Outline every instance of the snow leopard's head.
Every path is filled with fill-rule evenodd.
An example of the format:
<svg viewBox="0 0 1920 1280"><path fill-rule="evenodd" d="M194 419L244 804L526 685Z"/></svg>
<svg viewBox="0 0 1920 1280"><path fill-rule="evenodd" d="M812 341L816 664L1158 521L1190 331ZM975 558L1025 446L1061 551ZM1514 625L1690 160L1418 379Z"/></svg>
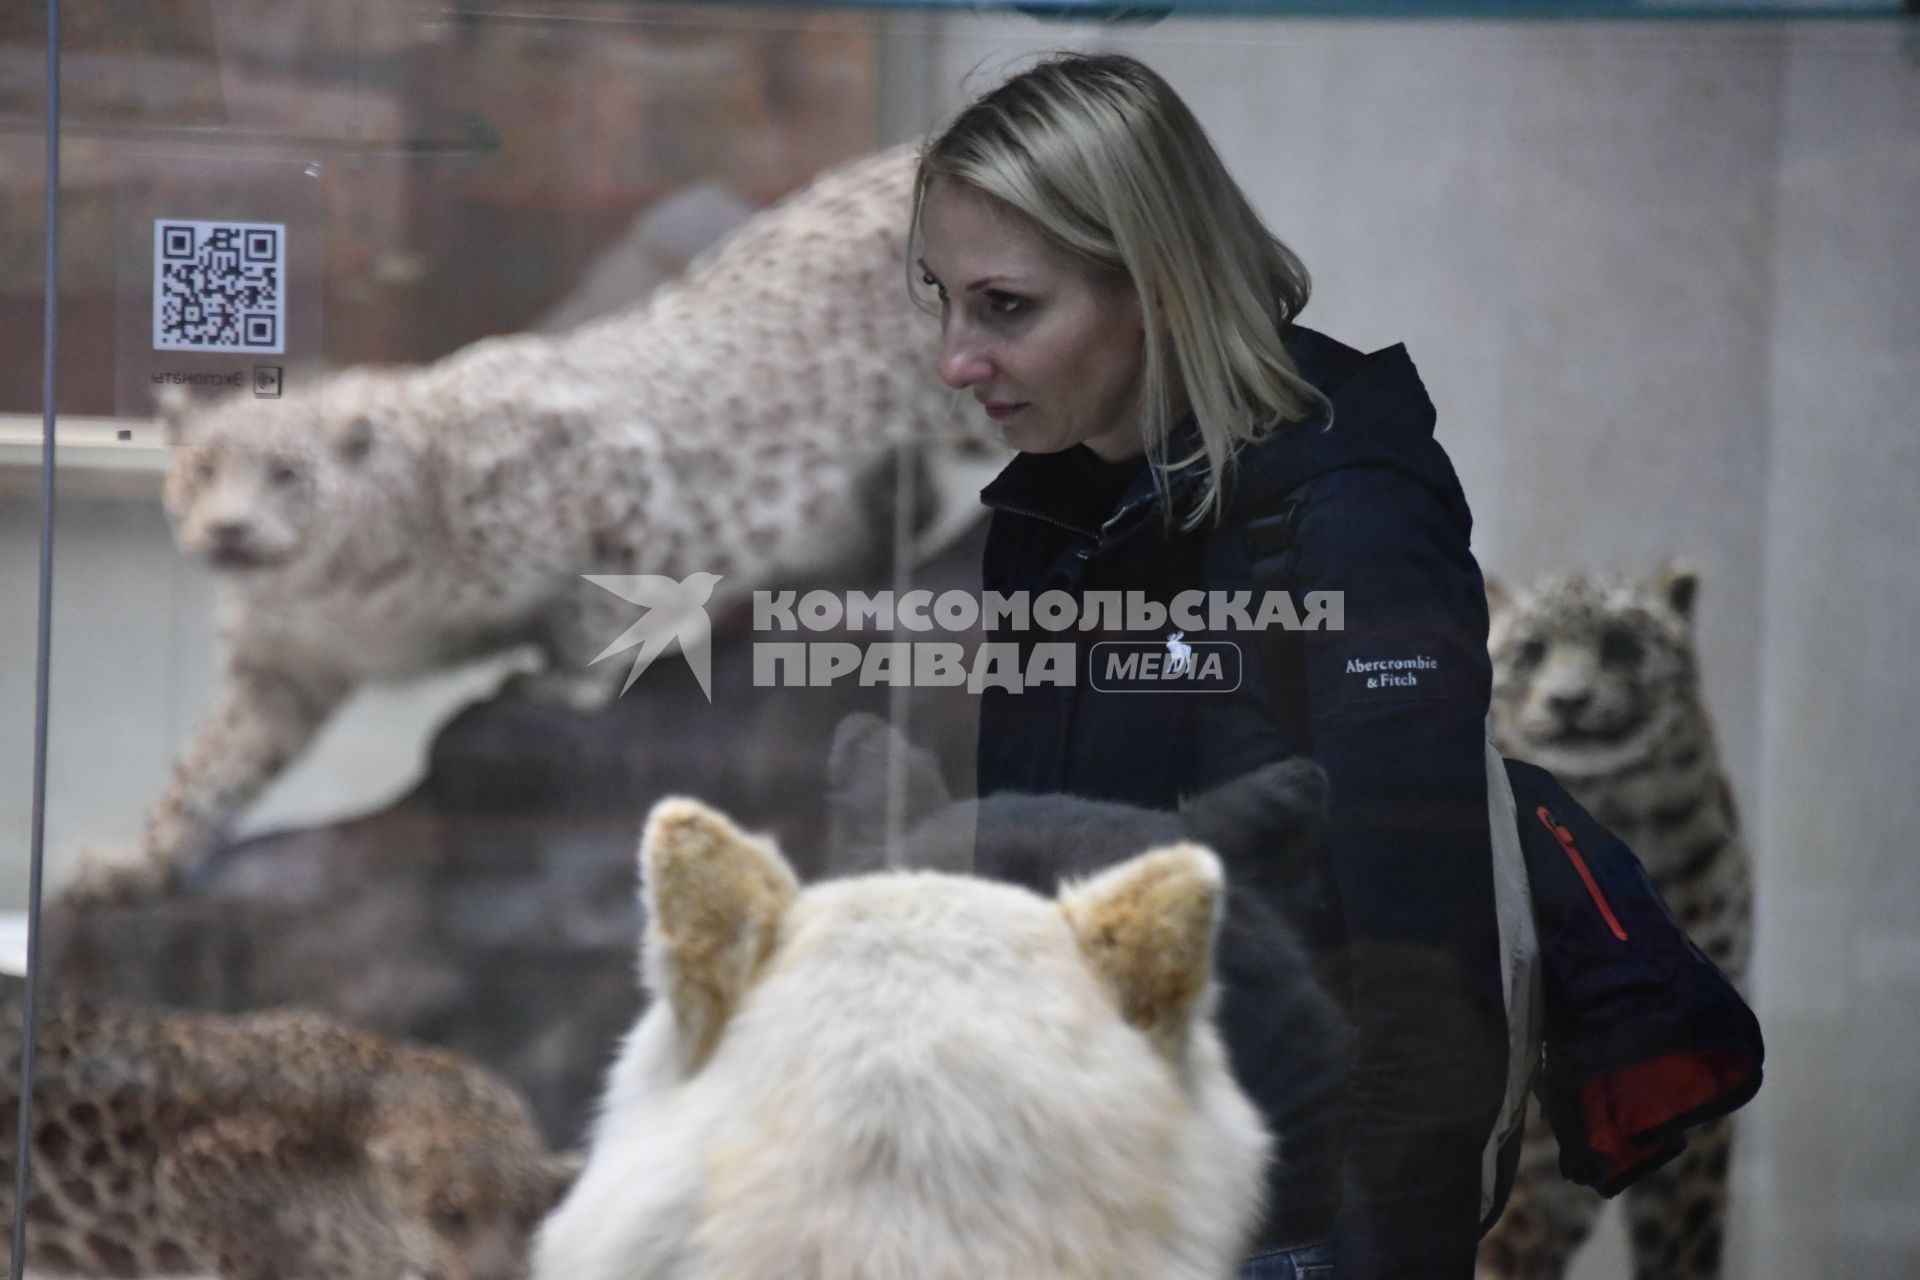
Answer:
<svg viewBox="0 0 1920 1280"><path fill-rule="evenodd" d="M1550 766L1580 769L1636 758L1690 705L1697 681L1691 623L1699 579L1690 569L1670 564L1649 577L1573 574L1550 575L1511 592L1489 582L1492 611L1489 644L1493 665L1492 711L1503 748Z"/></svg>
<svg viewBox="0 0 1920 1280"><path fill-rule="evenodd" d="M257 399L244 394L208 402L182 395L162 397L160 414L172 454L165 485L165 507L180 548L221 572L244 574L287 567L350 529L376 445L385 377L374 372L350 372L282 400Z"/></svg>

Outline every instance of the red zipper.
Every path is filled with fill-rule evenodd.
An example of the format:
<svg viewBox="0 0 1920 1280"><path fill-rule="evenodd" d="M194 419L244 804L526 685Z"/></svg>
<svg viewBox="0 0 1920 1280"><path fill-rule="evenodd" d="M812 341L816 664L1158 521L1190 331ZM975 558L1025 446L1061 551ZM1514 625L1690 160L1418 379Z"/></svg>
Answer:
<svg viewBox="0 0 1920 1280"><path fill-rule="evenodd" d="M1556 823L1547 807L1541 805L1536 811L1537 816L1559 842L1616 939L1626 942L1628 935L1613 912L1576 847L1568 829Z"/></svg>

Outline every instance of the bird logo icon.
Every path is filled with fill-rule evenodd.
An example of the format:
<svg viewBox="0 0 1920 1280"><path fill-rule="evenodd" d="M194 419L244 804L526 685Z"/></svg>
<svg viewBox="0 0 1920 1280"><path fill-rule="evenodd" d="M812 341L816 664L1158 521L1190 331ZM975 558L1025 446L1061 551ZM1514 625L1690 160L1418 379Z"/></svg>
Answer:
<svg viewBox="0 0 1920 1280"><path fill-rule="evenodd" d="M645 610L642 616L589 663L594 665L637 644L639 650L620 693L624 694L660 654L676 640L709 703L712 699L710 683L710 648L711 626L705 607L722 575L697 571L681 581L662 575L582 575L586 580Z"/></svg>

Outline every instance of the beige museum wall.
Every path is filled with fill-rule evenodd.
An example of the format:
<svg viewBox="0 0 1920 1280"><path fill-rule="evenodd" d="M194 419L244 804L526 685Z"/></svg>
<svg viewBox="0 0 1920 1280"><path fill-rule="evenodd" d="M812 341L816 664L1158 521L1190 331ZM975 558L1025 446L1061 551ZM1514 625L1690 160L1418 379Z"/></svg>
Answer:
<svg viewBox="0 0 1920 1280"><path fill-rule="evenodd" d="M1920 815L1920 347L1920 41L1857 58L1810 37L1788 51L1776 202L1775 299L1767 395L1774 429L1765 503L1761 769L1751 805L1762 845L1760 985L1773 1056L1773 1083L1754 1122L1752 1242L1756 1277L1920 1275L1920 1102L1911 1068L1920 1045L1920 866L1913 840Z"/></svg>

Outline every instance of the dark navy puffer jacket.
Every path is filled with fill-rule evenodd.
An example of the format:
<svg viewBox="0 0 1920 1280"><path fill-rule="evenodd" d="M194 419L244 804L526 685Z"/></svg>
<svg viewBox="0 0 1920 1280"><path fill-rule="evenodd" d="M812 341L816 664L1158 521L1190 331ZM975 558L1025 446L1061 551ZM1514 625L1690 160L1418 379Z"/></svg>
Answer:
<svg viewBox="0 0 1920 1280"><path fill-rule="evenodd" d="M1173 474L1158 494L1144 468L1115 506L1094 496L1079 458L1020 454L981 496L993 510L982 579L986 591L1140 592L1165 604L1183 590L1251 591L1280 579L1296 593L1343 592L1343 630L1287 630L1186 630L1180 640L1205 653L1208 641L1237 644L1242 670L1232 691L1100 691L1088 677L1098 641L1169 641L1171 621L1158 634L1031 631L990 637L1024 644L1075 640L1080 664L1073 684L987 690L981 706L980 792L1062 792L1162 809L1261 765L1301 753L1319 762L1331 780L1326 893L1305 884L1275 904L1297 922L1354 1025L1344 1107L1338 1115L1290 1119L1262 1248L1333 1238L1342 1280L1471 1276L1478 1234L1483 1154L1503 1097L1507 1044L1489 843L1484 741L1490 682L1483 580L1469 549L1470 514L1453 469L1433 435L1435 411L1403 347L1364 355L1297 325L1286 341L1303 375L1331 399L1335 418L1287 425L1240 454L1221 524L1185 533L1163 519L1165 502L1180 510L1202 477L1196 466ZM1288 1063L1236 1056L1235 1067L1257 1095Z"/></svg>

